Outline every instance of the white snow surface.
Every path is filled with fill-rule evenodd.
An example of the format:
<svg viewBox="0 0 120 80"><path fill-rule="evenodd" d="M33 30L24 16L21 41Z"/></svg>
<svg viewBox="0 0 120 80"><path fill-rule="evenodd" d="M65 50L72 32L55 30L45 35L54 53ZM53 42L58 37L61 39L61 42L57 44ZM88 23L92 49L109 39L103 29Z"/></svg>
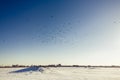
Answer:
<svg viewBox="0 0 120 80"><path fill-rule="evenodd" d="M25 68L0 68L0 80L120 80L120 68L97 68L93 69L87 68L83 68L77 67L79 68L71 67L60 67L54 68L50 67L52 68L43 68L44 71L43 72L37 71L24 72L20 73L9 73L9 72L18 70L23 69Z"/></svg>

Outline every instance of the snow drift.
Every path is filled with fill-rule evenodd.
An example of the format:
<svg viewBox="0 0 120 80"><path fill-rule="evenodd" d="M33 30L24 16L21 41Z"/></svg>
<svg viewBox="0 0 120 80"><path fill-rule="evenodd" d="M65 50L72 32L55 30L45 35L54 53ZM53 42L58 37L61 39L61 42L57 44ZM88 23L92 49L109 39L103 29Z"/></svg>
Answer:
<svg viewBox="0 0 120 80"><path fill-rule="evenodd" d="M30 67L18 70L9 72L12 73L16 73L27 72L36 71L43 72L44 71L43 68L37 66L33 66L31 67Z"/></svg>

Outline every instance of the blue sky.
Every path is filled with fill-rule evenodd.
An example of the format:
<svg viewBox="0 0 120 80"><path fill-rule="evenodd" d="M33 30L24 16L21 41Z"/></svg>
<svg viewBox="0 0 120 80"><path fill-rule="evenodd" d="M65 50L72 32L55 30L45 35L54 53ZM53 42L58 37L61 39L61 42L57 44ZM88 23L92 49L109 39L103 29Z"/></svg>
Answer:
<svg viewBox="0 0 120 80"><path fill-rule="evenodd" d="M21 1L15 0L1 0L0 3L0 65L23 64L29 64L27 65L36 64L59 64L57 63L66 64L83 64L88 65L86 64L97 65L120 65L120 58L119 60L120 54L120 9L120 1L118 0L19 0Z"/></svg>

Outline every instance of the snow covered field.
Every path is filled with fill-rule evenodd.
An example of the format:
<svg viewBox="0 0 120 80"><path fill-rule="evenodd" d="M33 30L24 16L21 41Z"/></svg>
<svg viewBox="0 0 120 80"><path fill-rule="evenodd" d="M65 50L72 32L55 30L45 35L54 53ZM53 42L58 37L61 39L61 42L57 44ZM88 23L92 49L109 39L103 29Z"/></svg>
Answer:
<svg viewBox="0 0 120 80"><path fill-rule="evenodd" d="M44 71L43 72L37 71L32 71L17 73L10 73L11 71L15 71L23 69L24 68L0 68L0 80L120 80L120 68L97 68L93 69L87 68L83 68L67 67L59 67L57 68L43 68Z"/></svg>

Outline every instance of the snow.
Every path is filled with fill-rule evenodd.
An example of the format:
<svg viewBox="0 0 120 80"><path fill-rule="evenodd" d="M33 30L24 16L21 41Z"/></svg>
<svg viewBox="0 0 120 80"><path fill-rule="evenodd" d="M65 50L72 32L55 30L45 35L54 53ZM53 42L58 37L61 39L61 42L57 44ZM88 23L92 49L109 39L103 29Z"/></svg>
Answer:
<svg viewBox="0 0 120 80"><path fill-rule="evenodd" d="M79 68L71 67L59 67L55 68L54 67L50 68L39 68L43 70L43 72L39 71L38 72L38 67L35 71L32 67L32 69L29 70L31 71L27 71L25 70L29 68L0 68L0 80L120 80L120 68L96 68L92 69L88 68L81 68L77 67ZM14 73L10 73L8 72L16 71L20 71L18 70L23 70L22 72Z"/></svg>
<svg viewBox="0 0 120 80"><path fill-rule="evenodd" d="M12 73L16 73L27 72L34 71L38 71L43 72L43 69L39 67L35 66L31 66L33 67L29 67L27 68L14 71L9 72Z"/></svg>

